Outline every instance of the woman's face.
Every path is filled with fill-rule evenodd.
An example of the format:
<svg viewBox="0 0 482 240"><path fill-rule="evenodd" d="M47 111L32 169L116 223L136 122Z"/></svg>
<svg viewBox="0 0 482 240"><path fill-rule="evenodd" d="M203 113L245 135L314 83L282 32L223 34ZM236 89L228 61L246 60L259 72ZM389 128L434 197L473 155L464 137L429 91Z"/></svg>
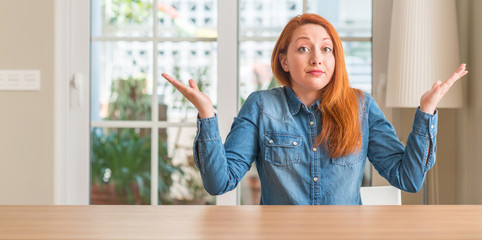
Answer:
<svg viewBox="0 0 482 240"><path fill-rule="evenodd" d="M295 30L290 41L286 54L280 54L279 59L283 70L290 73L291 86L296 94L308 97L319 96L319 92L329 83L333 75L335 64L335 60L333 52L333 44L331 39L324 27L316 24L304 24Z"/></svg>

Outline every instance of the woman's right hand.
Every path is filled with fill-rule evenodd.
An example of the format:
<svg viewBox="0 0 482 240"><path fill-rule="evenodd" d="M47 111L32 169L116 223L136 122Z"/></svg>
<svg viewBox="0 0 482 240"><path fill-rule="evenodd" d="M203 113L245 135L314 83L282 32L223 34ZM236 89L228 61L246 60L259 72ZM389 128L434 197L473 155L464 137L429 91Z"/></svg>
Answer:
<svg viewBox="0 0 482 240"><path fill-rule="evenodd" d="M165 73L160 74L173 85L177 90L183 94L186 99L187 99L195 106L199 113L199 118L203 119L204 118L209 118L215 116L213 105L209 97L204 93L200 91L195 81L191 79L189 81L189 87L184 84L173 77Z"/></svg>

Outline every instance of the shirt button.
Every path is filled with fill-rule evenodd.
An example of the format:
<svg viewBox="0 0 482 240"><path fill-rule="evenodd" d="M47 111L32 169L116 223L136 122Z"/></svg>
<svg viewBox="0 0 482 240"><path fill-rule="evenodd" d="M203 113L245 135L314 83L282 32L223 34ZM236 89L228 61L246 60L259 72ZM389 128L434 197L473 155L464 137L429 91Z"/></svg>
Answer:
<svg viewBox="0 0 482 240"><path fill-rule="evenodd" d="M274 142L271 138L269 141L270 145L271 144Z"/></svg>
<svg viewBox="0 0 482 240"><path fill-rule="evenodd" d="M432 130L434 127L434 125L431 125Z"/></svg>
<svg viewBox="0 0 482 240"><path fill-rule="evenodd" d="M315 148L311 149L315 152L317 151L317 148Z"/></svg>
<svg viewBox="0 0 482 240"><path fill-rule="evenodd" d="M299 144L296 142L291 143L295 146L297 146Z"/></svg>
<svg viewBox="0 0 482 240"><path fill-rule="evenodd" d="M311 125L314 125L314 122L312 121L311 120L309 124Z"/></svg>
<svg viewBox="0 0 482 240"><path fill-rule="evenodd" d="M318 178L316 177L314 177L313 180L313 181L317 182L315 181L318 181Z"/></svg>

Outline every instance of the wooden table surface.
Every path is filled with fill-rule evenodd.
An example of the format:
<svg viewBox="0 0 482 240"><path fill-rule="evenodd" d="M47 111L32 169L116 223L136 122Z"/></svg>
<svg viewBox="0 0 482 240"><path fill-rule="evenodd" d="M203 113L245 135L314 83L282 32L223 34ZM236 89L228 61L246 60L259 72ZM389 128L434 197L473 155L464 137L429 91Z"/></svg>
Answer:
<svg viewBox="0 0 482 240"><path fill-rule="evenodd" d="M482 206L451 205L405 206L400 206L0 206L0 239L425 239L482 239Z"/></svg>

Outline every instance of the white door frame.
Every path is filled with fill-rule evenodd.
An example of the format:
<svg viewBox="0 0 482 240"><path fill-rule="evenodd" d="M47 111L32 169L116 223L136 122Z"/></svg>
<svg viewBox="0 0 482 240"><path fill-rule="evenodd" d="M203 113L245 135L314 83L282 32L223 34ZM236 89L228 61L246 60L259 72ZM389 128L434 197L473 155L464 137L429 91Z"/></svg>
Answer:
<svg viewBox="0 0 482 240"><path fill-rule="evenodd" d="M89 185L90 153L89 149L90 141L89 113L90 109L89 105L90 53L90 0L55 0L55 44L54 119L54 204L66 204L85 205L89 204L90 189ZM72 82L74 74L77 78L75 86Z"/></svg>

